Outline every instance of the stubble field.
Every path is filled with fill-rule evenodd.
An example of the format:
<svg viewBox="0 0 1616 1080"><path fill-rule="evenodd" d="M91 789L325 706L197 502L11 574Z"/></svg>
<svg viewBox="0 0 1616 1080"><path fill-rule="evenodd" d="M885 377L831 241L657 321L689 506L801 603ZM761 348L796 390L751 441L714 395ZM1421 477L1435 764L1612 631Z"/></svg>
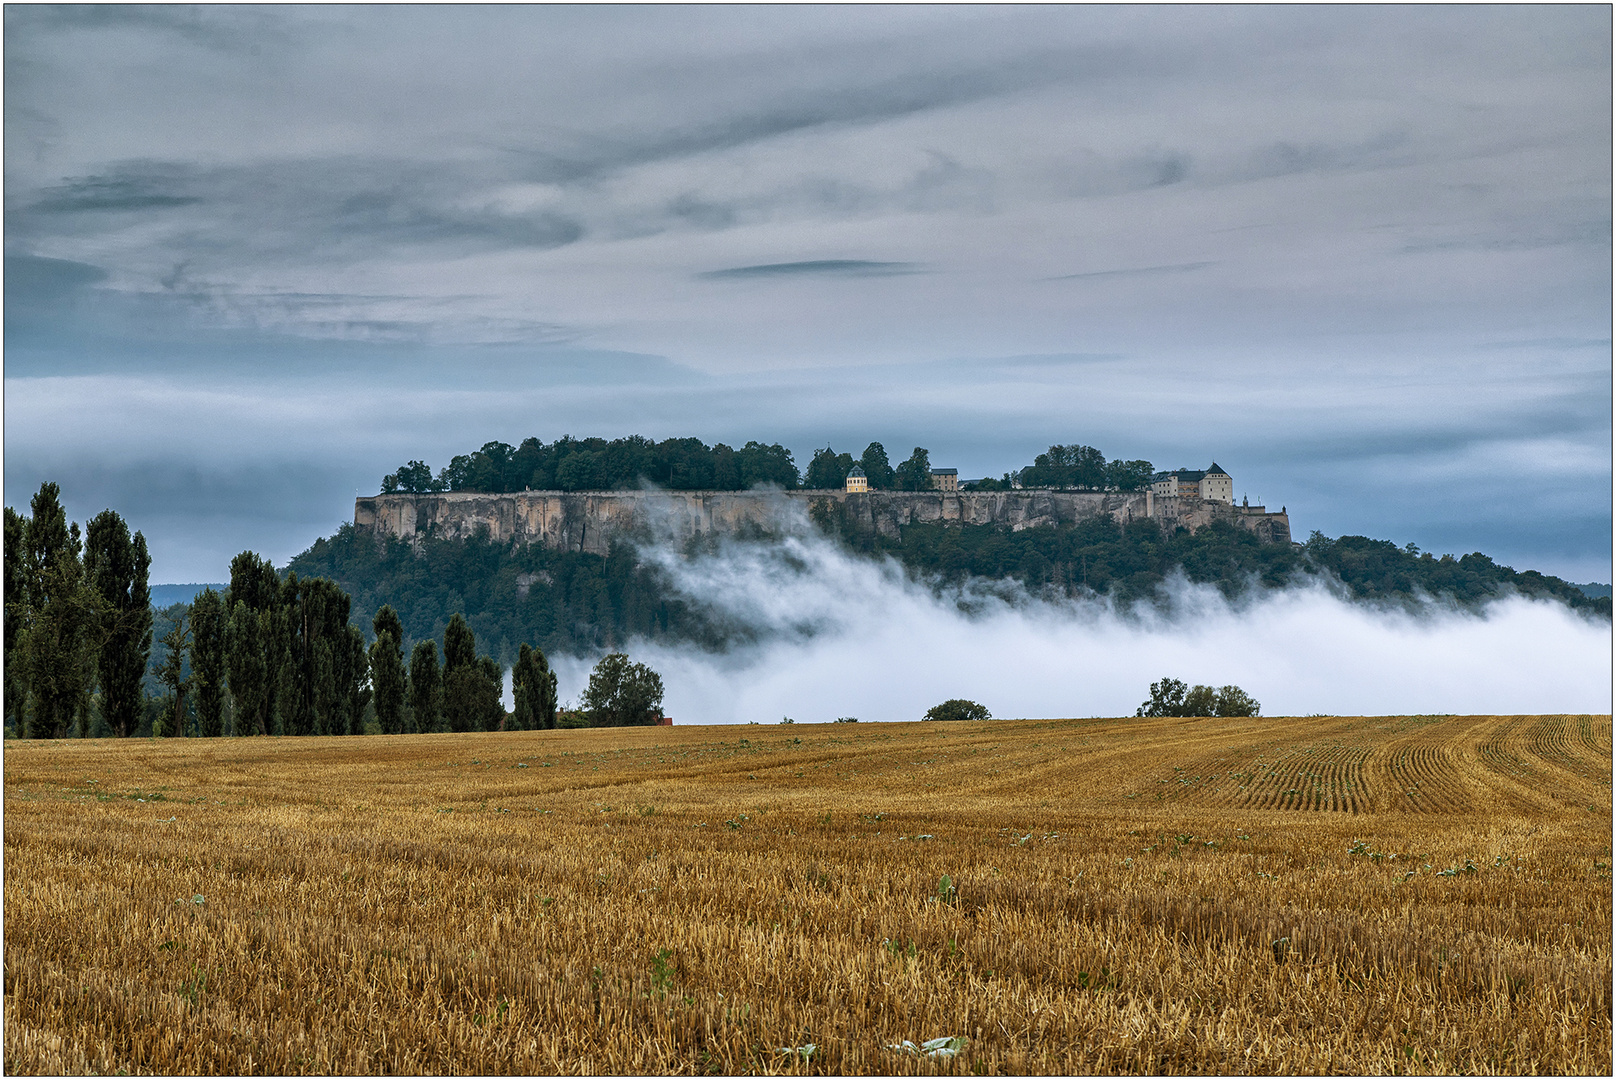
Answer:
<svg viewBox="0 0 1616 1080"><path fill-rule="evenodd" d="M4 761L4 1064L8 1073L1317 1073L1608 1073L1611 1067L1611 722L1608 716L1013 721L967 724L704 727L396 737L7 744Z"/></svg>

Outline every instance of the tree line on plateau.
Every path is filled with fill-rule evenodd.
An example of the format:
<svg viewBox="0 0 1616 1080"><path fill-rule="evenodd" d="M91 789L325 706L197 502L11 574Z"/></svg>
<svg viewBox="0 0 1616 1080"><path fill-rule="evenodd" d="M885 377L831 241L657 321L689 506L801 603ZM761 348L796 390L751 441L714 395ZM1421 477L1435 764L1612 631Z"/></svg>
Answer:
<svg viewBox="0 0 1616 1080"><path fill-rule="evenodd" d="M434 476L427 464L414 459L382 479L382 494L440 492L511 493L529 489L570 491L632 489L648 483L671 490L747 490L764 483L787 489L841 489L855 464L862 469L872 490L925 491L932 487L929 450L916 446L908 459L894 466L881 442L870 442L859 458L827 447L816 450L806 470L800 472L790 451L777 443L766 445L750 440L739 451L721 442L710 447L698 438L671 438L658 442L637 435L614 439L563 437L548 445L531 436L516 447L493 440L471 454L457 455ZM1108 461L1095 447L1075 445L1053 445L1030 465L1000 478L969 482L966 489L1005 490L1014 485L1091 490L1141 490L1149 486L1155 470L1149 461Z"/></svg>
<svg viewBox="0 0 1616 1080"><path fill-rule="evenodd" d="M543 651L521 642L511 665L514 711L507 714L501 700L505 667L491 655L479 655L474 632L458 611L448 619L440 647L434 638L416 636L406 664L404 626L393 606L382 604L371 617L372 641L351 620L351 595L329 578L276 573L271 563L248 550L232 559L229 585L222 593L205 587L189 605L176 604L158 614L165 626L153 665L154 627L146 540L111 509L96 515L85 530L67 520L57 484L45 483L31 501L29 516L4 508L4 721L7 733L32 738L152 735L351 735L544 729L552 727L656 723L663 689L655 673L617 653L598 665L580 710L557 714L556 680Z"/></svg>

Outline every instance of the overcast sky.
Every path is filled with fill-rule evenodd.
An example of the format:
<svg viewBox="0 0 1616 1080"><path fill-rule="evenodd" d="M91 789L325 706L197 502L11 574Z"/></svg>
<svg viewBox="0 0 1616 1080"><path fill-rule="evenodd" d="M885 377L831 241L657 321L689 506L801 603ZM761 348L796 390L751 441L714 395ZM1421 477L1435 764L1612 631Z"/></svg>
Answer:
<svg viewBox="0 0 1616 1080"><path fill-rule="evenodd" d="M967 478L1013 470L1057 440L1175 468L1221 464L1241 495L1288 508L1296 535L1359 533L1592 581L1611 579L1611 7L1591 6L621 7L52 7L5 6L5 497L15 507L53 478L78 521L110 505L150 539L154 581L223 581L231 555L250 547L281 563L352 516L352 498L412 457L437 467L491 439L629 434L786 443L803 467L817 445L854 453L878 439L897 459L919 444Z"/></svg>

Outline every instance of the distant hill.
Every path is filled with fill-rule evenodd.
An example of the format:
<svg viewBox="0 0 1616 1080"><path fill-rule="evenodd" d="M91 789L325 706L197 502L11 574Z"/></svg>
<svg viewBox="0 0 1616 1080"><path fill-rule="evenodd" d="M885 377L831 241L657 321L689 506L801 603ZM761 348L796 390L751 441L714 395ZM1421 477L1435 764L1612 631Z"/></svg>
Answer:
<svg viewBox="0 0 1616 1080"><path fill-rule="evenodd" d="M843 535L836 520L825 523L847 550L870 557L891 556L924 581L962 582L967 578L1013 580L1042 595L1107 595L1123 607L1160 602L1160 590L1177 571L1193 582L1214 585L1231 599L1255 589L1280 588L1313 580L1333 580L1356 600L1417 606L1432 596L1475 607L1508 593L1556 600L1596 617L1610 618L1611 598L1589 596L1576 585L1532 571L1518 572L1479 553L1437 556L1363 536L1325 537L1315 532L1305 545L1263 542L1250 532L1219 522L1193 533L1181 528L1165 534L1157 521L1142 519L1121 525L1105 517L1076 523L1016 530L1002 525L910 524L894 538L856 530ZM334 580L352 596L354 621L367 630L375 610L388 603L399 613L409 642L440 636L451 613L464 614L483 649L508 664L523 641L554 653L576 654L617 647L634 637L719 648L752 640L756 631L695 606L628 546L613 544L607 555L491 541L486 534L466 539L427 538L416 547L395 537L379 537L348 524L291 560L285 570Z"/></svg>
<svg viewBox="0 0 1616 1080"><path fill-rule="evenodd" d="M1612 584L1587 583L1585 584L1573 584L1574 588L1578 589L1586 596L1592 598L1612 598Z"/></svg>
<svg viewBox="0 0 1616 1080"><path fill-rule="evenodd" d="M228 587L228 583L191 583L189 584L159 584L150 586L151 603L154 608L162 609L176 603L191 603L196 595L206 587L222 593Z"/></svg>

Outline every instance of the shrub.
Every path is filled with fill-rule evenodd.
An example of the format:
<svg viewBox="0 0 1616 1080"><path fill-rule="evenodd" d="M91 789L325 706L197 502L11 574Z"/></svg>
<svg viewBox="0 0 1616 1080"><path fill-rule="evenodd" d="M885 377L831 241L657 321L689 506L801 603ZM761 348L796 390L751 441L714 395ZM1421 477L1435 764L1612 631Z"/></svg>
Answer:
<svg viewBox="0 0 1616 1080"><path fill-rule="evenodd" d="M976 702L964 699L951 699L929 709L923 717L923 721L979 721L992 719L990 712L986 707Z"/></svg>

